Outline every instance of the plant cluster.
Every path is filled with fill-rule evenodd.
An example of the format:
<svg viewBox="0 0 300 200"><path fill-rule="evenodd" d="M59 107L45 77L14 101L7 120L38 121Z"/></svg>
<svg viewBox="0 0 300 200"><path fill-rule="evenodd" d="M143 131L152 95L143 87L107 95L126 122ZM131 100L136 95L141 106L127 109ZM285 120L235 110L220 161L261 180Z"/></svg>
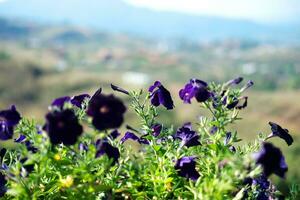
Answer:
<svg viewBox="0 0 300 200"><path fill-rule="evenodd" d="M45 117L45 123L42 127L33 120L22 117L15 107L0 111L0 140L13 140L15 147L11 149L1 149L0 194L4 199L187 199L280 199L285 198L268 179L272 173L284 178L288 168L281 150L267 141L274 137L278 137L284 140L289 146L294 142L288 130L270 121L271 134L267 135L260 134L255 142L243 145L237 145L241 140L236 132L230 132L228 126L241 119L238 112L247 107L248 99L243 92L254 84L250 80L242 87L237 87L244 79L240 77L223 84L209 83L196 79L191 79L179 92L179 96L185 104L197 103L200 107L208 110L211 115L207 116L201 116L195 123L187 122L176 130L158 121L159 111L158 107L163 107L170 111L175 107L170 92L157 80L146 93L144 90L131 92L111 84L113 90L130 98L130 107L134 110L140 121L140 127L126 126L127 131L122 135L119 129L124 122L124 114L127 109L122 100L112 94L107 95L102 92L101 88L92 95L84 94L72 97L66 96L55 99L49 107L49 111ZM297 187L292 187L290 199L295 198L297 194Z"/></svg>

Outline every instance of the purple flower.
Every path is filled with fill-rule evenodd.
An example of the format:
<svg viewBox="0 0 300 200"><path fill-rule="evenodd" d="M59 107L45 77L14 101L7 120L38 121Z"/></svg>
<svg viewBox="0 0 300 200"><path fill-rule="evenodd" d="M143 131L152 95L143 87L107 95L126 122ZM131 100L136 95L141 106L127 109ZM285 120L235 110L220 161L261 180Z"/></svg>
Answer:
<svg viewBox="0 0 300 200"><path fill-rule="evenodd" d="M111 84L111 88L115 91L117 91L123 93L127 95L129 95L129 92L126 90L122 88L115 85Z"/></svg>
<svg viewBox="0 0 300 200"><path fill-rule="evenodd" d="M112 131L109 136L111 139L116 139L119 135L120 137L120 132L116 129Z"/></svg>
<svg viewBox="0 0 300 200"><path fill-rule="evenodd" d="M152 129L152 135L156 137L159 136L160 132L161 134L162 129L162 125L160 124L155 124L154 126L153 124L151 131Z"/></svg>
<svg viewBox="0 0 300 200"><path fill-rule="evenodd" d="M192 130L191 123L186 123L180 128L179 128L174 136L174 138L180 139L182 141L181 146L185 146L184 145L188 147L200 145L201 143L199 141L200 137L199 136L196 132Z"/></svg>
<svg viewBox="0 0 300 200"><path fill-rule="evenodd" d="M195 97L198 102L204 102L210 98L211 97L211 93L209 92L207 87L208 85L207 83L201 80L195 79L191 79L189 83L186 84L184 88L179 91L179 95L180 97L184 102L185 103L191 103L191 99Z"/></svg>
<svg viewBox="0 0 300 200"><path fill-rule="evenodd" d="M200 174L196 171L195 166L196 168L196 160L195 162L196 157L192 156L188 157L183 157L177 160L176 164L175 165L175 169L178 170L178 174L183 177L185 177L194 181L195 181L199 178Z"/></svg>
<svg viewBox="0 0 300 200"><path fill-rule="evenodd" d="M156 81L153 85L149 87L149 91L151 94L150 93L151 103L152 105L158 107L159 105L163 105L165 107L169 110L174 108L173 100L172 100L170 92L158 81Z"/></svg>
<svg viewBox="0 0 300 200"><path fill-rule="evenodd" d="M70 102L71 98L68 96L65 96L61 97L54 99L52 103L51 102L51 106L55 106L62 109L65 103Z"/></svg>
<svg viewBox="0 0 300 200"><path fill-rule="evenodd" d="M73 96L70 101L72 105L73 105L79 108L82 108L82 105L85 100L85 99L89 99L90 97L90 95L88 94L82 94L74 96Z"/></svg>
<svg viewBox="0 0 300 200"><path fill-rule="evenodd" d="M123 137L122 137L120 141L122 142L120 143L123 143L129 139L139 142L141 144L149 144L149 141L147 139L143 138L141 138L135 135L134 133L127 131Z"/></svg>
<svg viewBox="0 0 300 200"><path fill-rule="evenodd" d="M120 154L118 148L114 147L106 141L102 141L104 142L100 142L100 146L99 144L97 150L96 154L96 158L97 158L105 154L111 159L113 159L113 164L117 162L120 156Z"/></svg>
<svg viewBox="0 0 300 200"><path fill-rule="evenodd" d="M68 109L65 110L49 112L46 116L46 123L43 128L48 134L49 137L52 144L58 144L62 143L66 145L72 145L76 143L78 137L82 134L83 130L82 126L79 123L77 118L75 114L72 110Z"/></svg>
<svg viewBox="0 0 300 200"><path fill-rule="evenodd" d="M275 147L270 143L263 143L262 149L257 153L254 155L256 160L256 163L262 166L263 170L263 174L267 177L274 173L280 177L284 178L285 174L288 170L288 167L285 161L285 159L280 149Z"/></svg>
<svg viewBox="0 0 300 200"><path fill-rule="evenodd" d="M7 190L6 185L7 181L4 174L1 172L0 173L0 197L3 197L5 194Z"/></svg>
<svg viewBox="0 0 300 200"><path fill-rule="evenodd" d="M21 117L15 106L14 105L9 109L0 111L0 140L7 140L12 138L13 136L14 131L14 127L18 124L21 119Z"/></svg>
<svg viewBox="0 0 300 200"><path fill-rule="evenodd" d="M269 122L270 127L271 125L271 129L272 133L266 138L268 139L272 137L277 137L275 136L282 138L288 145L289 146L293 143L293 139L291 135L290 135L288 130L283 128L279 125L273 122Z"/></svg>
<svg viewBox="0 0 300 200"><path fill-rule="evenodd" d="M105 95L101 94L101 90L98 90L92 97L89 102L88 108L87 110L87 114L92 117L92 123L96 129L100 130L100 131L111 128L116 128L120 127L123 122L124 118L123 116L126 110L126 108L122 101L114 96L115 95Z"/></svg>

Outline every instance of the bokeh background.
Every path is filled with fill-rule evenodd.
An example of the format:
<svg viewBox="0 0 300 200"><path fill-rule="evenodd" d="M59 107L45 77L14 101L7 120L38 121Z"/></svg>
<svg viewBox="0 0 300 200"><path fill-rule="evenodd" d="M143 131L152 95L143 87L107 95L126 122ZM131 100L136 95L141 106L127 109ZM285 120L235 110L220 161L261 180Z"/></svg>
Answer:
<svg viewBox="0 0 300 200"><path fill-rule="evenodd" d="M208 81L222 82L238 76L253 80L256 85L246 93L249 97L249 108L241 112L244 119L236 128L245 142L253 139L261 132L266 134L270 132L268 122L274 121L289 129L295 140L294 145L288 148L284 142L272 139L277 145L281 146L289 165L289 172L286 180L280 180L273 176L277 185L285 194L292 182L300 184L299 156L300 150L300 20L300 1L293 0L155 0L0 0L0 108L4 109L15 103L24 116L33 117L42 123L44 114L53 98L66 95L73 95L85 92L92 94L100 86L104 88L104 92L110 93L109 84L113 83L128 89L146 88L155 80L161 80L172 92L176 107L173 112L163 112L162 119L168 124L175 123L174 128L205 113L195 105L183 105L178 96L178 90L192 77ZM134 117L129 111L127 124L136 125Z"/></svg>

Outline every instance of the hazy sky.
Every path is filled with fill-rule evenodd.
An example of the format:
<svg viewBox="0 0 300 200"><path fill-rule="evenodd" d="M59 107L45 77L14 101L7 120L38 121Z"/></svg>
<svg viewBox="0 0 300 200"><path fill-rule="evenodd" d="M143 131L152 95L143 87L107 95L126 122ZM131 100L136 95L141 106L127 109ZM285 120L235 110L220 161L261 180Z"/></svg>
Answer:
<svg viewBox="0 0 300 200"><path fill-rule="evenodd" d="M227 17L237 18L241 18L253 20L260 22L270 22L299 21L300 15L300 0L123 0L135 6L139 6L162 11L174 11L195 14L202 14L218 16Z"/></svg>

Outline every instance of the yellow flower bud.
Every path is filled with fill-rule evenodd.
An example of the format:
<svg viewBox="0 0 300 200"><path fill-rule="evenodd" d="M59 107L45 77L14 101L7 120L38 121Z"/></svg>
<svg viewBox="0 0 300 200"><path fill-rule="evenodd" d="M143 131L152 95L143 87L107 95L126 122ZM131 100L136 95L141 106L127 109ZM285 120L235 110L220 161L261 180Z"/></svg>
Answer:
<svg viewBox="0 0 300 200"><path fill-rule="evenodd" d="M65 188L68 188L72 186L74 181L72 176L70 175L68 175L65 179L61 179L60 182L61 182L61 186Z"/></svg>

